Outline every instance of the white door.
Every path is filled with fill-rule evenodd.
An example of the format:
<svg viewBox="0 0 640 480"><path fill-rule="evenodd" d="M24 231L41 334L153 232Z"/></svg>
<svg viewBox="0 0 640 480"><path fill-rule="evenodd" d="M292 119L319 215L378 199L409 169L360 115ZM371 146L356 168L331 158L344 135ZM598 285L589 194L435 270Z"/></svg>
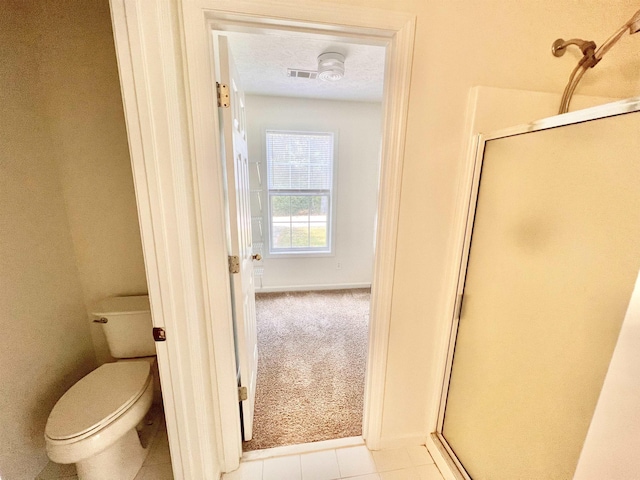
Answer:
<svg viewBox="0 0 640 480"><path fill-rule="evenodd" d="M246 388L246 399L241 402L244 441L251 440L256 387L257 365L258 354L257 344L254 281L253 272L253 260L259 260L259 256L253 256L252 245L249 174L246 131L244 93L240 86L234 63L225 37L219 36L220 82L229 87L230 108L220 108L222 135L224 142L230 234L230 255L239 257L238 273L231 273L230 278L233 304L234 326L236 337L236 351L239 377L238 386Z"/></svg>

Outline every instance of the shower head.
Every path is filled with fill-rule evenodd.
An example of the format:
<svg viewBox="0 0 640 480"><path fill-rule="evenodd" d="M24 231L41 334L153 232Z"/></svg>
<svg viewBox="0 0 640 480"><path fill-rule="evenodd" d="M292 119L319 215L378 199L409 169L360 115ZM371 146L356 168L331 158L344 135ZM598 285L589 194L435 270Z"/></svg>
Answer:
<svg viewBox="0 0 640 480"><path fill-rule="evenodd" d="M640 30L640 10L638 10L628 23L629 27L629 33L631 34L638 33Z"/></svg>
<svg viewBox="0 0 640 480"><path fill-rule="evenodd" d="M613 45L617 43L627 30L632 34L637 33L640 29L640 10L638 10L629 21L626 22L621 28L602 44L595 53L595 57L599 62L606 53L610 50Z"/></svg>

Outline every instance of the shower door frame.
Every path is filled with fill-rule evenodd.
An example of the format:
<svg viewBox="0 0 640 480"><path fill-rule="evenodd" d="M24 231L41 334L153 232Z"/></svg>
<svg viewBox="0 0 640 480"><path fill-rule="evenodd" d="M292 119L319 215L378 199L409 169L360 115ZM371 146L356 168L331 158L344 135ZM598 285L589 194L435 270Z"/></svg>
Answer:
<svg viewBox="0 0 640 480"><path fill-rule="evenodd" d="M461 247L456 263L458 271L454 297L455 301L447 340L445 368L442 372L442 382L437 416L436 431L431 433L429 445L437 450L456 480L473 480L443 435L445 412L454 356L470 250L484 158L485 146L488 141L577 124L636 112L640 112L640 96L543 119L526 124L499 130L489 134L479 134L475 136L469 155L471 156L469 176L468 195L462 215L458 232L458 243Z"/></svg>

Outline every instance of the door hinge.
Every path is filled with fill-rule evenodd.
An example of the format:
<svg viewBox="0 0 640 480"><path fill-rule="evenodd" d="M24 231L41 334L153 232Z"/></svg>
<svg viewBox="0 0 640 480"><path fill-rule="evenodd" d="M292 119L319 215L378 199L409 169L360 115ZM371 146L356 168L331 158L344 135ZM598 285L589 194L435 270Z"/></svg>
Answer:
<svg viewBox="0 0 640 480"><path fill-rule="evenodd" d="M247 387L238 387L238 395L239 401L244 401L248 399Z"/></svg>
<svg viewBox="0 0 640 480"><path fill-rule="evenodd" d="M166 341L166 333L164 329L165 328L154 327L153 330L153 337L155 342L161 342Z"/></svg>
<svg viewBox="0 0 640 480"><path fill-rule="evenodd" d="M230 101L229 88L227 85L216 82L217 98L218 103L218 107L227 108L230 106Z"/></svg>
<svg viewBox="0 0 640 480"><path fill-rule="evenodd" d="M458 294L456 298L456 303L454 309L454 319L460 319L462 304L463 298L463 294Z"/></svg>
<svg viewBox="0 0 640 480"><path fill-rule="evenodd" d="M239 273L240 269L240 266L239 257L234 255L233 256L229 256L228 259L229 272L233 274Z"/></svg>

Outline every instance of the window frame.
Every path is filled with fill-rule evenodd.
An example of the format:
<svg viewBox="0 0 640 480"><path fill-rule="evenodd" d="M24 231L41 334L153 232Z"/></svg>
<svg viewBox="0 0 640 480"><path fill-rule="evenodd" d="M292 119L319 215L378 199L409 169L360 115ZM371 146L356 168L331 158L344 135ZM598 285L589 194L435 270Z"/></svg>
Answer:
<svg viewBox="0 0 640 480"><path fill-rule="evenodd" d="M267 245L265 252L266 256L272 258L328 257L335 256L336 197L337 147L337 131L329 130L297 130L274 128L264 128L262 137L264 157L263 176L266 180L264 187L264 192L267 206L264 210L265 222L267 224L268 238L264 239ZM327 135L331 137L332 143L331 180L329 189L269 189L270 172L267 145L267 136L270 133L298 135ZM322 196L327 195L329 200L327 226L327 247L292 247L285 249L273 249L272 196Z"/></svg>

